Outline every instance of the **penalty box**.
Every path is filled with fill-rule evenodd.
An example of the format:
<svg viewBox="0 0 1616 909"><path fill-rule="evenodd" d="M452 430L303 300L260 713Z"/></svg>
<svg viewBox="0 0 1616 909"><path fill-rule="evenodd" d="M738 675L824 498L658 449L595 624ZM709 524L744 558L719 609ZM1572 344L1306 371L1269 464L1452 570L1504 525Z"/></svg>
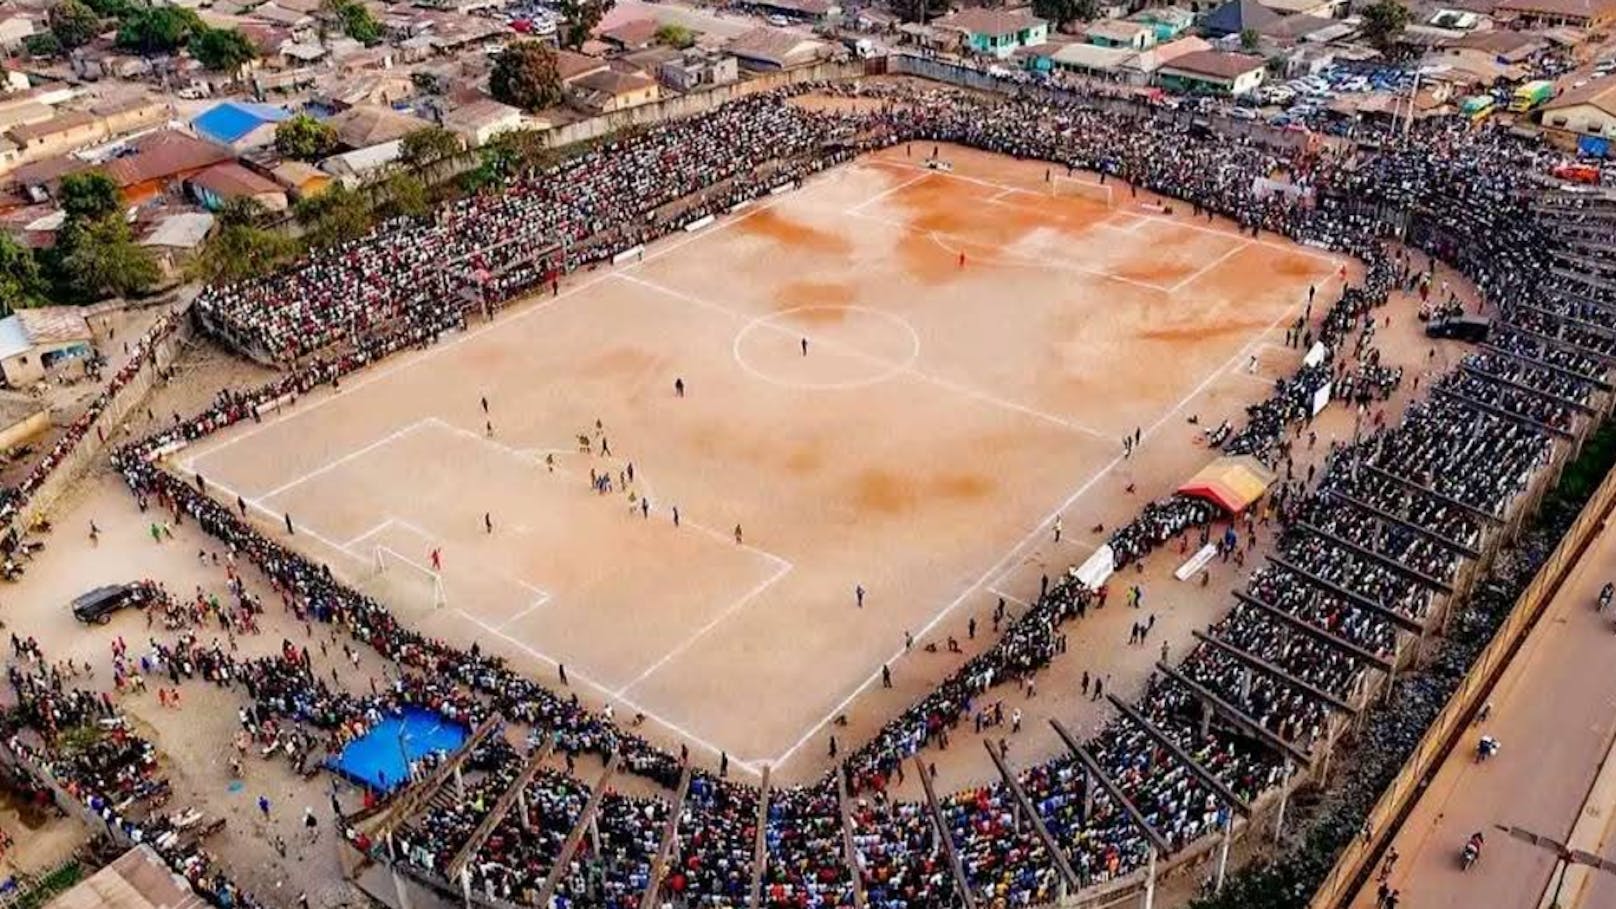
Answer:
<svg viewBox="0 0 1616 909"><path fill-rule="evenodd" d="M579 454L516 450L434 416L408 425L308 473L273 488L253 503L268 512L301 515L297 523L370 569L379 564L386 576L374 588L397 595L388 605L414 611L430 598L526 653L566 664L576 674L615 694L664 658L670 646L717 617L739 596L767 585L782 573L782 560L689 525L675 530L668 514L658 510L645 517L620 494L601 495L589 488L589 464L617 475L621 464ZM431 551L441 552L440 591L431 590ZM492 533L484 525L485 513L493 519Z"/></svg>

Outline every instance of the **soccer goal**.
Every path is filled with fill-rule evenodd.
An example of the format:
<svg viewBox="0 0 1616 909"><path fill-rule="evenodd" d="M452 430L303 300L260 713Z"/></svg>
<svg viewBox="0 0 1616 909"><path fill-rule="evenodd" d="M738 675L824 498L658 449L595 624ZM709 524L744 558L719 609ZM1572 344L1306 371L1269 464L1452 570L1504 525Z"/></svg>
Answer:
<svg viewBox="0 0 1616 909"><path fill-rule="evenodd" d="M378 545L373 548L371 577L368 592L377 599L391 606L395 604L417 611L426 611L447 606L447 596L441 573L386 546Z"/></svg>
<svg viewBox="0 0 1616 909"><path fill-rule="evenodd" d="M1056 175L1051 178L1050 184L1052 195L1058 196L1082 198L1102 204L1109 208L1113 205L1112 186L1101 184L1091 177L1069 177Z"/></svg>

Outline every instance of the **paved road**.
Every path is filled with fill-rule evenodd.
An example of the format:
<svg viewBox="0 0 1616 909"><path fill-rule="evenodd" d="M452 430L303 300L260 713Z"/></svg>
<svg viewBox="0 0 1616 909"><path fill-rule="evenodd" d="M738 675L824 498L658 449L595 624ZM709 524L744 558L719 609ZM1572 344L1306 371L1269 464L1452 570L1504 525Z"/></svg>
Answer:
<svg viewBox="0 0 1616 909"><path fill-rule="evenodd" d="M1399 856L1389 883L1402 893L1398 909L1512 909L1538 906L1556 865L1555 857L1497 831L1494 824L1518 825L1562 841L1569 836L1616 734L1616 637L1611 610L1601 617L1594 608L1599 590L1607 578L1616 578L1616 529L1601 531L1500 680L1491 699L1494 706L1489 721L1471 728L1439 771L1393 842ZM1596 873L1584 888L1568 886L1562 907L1616 907L1616 882ZM1601 786L1601 795L1588 803L1596 818L1590 842L1576 844L1602 855L1611 855L1604 827L1613 811ZM1476 830L1485 830L1486 846L1479 863L1464 873L1457 860L1465 840ZM1500 755L1481 765L1474 761L1475 743L1485 733L1500 740ZM1377 900L1373 880L1351 905L1355 909L1373 909Z"/></svg>

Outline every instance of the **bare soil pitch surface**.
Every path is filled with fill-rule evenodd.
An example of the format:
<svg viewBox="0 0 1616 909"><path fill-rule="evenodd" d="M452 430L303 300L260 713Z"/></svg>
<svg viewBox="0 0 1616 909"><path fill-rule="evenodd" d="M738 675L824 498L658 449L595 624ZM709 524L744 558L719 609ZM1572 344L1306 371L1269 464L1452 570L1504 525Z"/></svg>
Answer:
<svg viewBox="0 0 1616 909"><path fill-rule="evenodd" d="M930 146L870 156L648 250L642 260L598 272L487 325L312 396L260 425L239 428L178 455L178 465L251 502L265 521L291 513L308 552L378 590L425 631L490 646L547 679L564 662L574 687L696 744L727 751L737 764L821 764L819 747L803 748L889 665L902 672L904 632L922 633L961 607L979 611L1047 542L1049 520L1061 512L1071 535L1088 520L1086 493L1118 464L1122 434L1164 424L1195 398L1226 386L1235 400L1258 400L1267 390L1233 369L1299 312L1310 283L1324 289L1340 267L1335 259L1267 236L1256 242L1221 225L1158 212L1119 184L1101 188L1028 162L944 147L952 174L916 166ZM1140 497L1164 494L1177 477L1140 477ZM432 549L441 550L440 607L427 567ZM591 471L612 476L612 494L591 491Z"/></svg>

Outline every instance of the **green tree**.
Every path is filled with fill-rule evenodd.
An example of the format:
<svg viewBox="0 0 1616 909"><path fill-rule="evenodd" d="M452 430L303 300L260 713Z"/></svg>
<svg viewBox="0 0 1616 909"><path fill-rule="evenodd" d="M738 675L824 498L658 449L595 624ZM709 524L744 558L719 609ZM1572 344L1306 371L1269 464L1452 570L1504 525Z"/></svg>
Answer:
<svg viewBox="0 0 1616 909"><path fill-rule="evenodd" d="M1255 51L1258 47L1260 43L1260 35L1255 28L1245 28L1240 33L1239 38L1242 49L1248 52Z"/></svg>
<svg viewBox="0 0 1616 909"><path fill-rule="evenodd" d="M462 151L462 140L455 134L441 127L429 126L405 135L401 141L400 160L408 167L416 169L426 168L453 157Z"/></svg>
<svg viewBox="0 0 1616 909"><path fill-rule="evenodd" d="M170 6L135 8L123 21L117 33L117 42L120 46L146 54L171 53L186 45L193 36L207 29L196 13L188 9Z"/></svg>
<svg viewBox="0 0 1616 909"><path fill-rule="evenodd" d="M86 5L103 18L112 19L122 19L130 15L137 8L128 0L82 0Z"/></svg>
<svg viewBox="0 0 1616 909"><path fill-rule="evenodd" d="M130 228L121 216L108 216L79 223L69 221L58 236L58 245L63 247L62 268L73 294L82 299L93 300L113 296L124 296L146 290L156 283L161 274L149 250L135 243Z"/></svg>
<svg viewBox="0 0 1616 909"><path fill-rule="evenodd" d="M694 45L696 41L696 34L692 29L675 23L668 23L658 27L654 34L655 40L660 44L677 49L685 49Z"/></svg>
<svg viewBox="0 0 1616 909"><path fill-rule="evenodd" d="M61 47L70 50L88 44L101 30L100 16L80 0L64 0L49 10L47 17L51 34L55 36Z"/></svg>
<svg viewBox="0 0 1616 909"><path fill-rule="evenodd" d="M369 9L357 0L325 0L322 7L325 14L335 19L345 35L368 46L375 45L382 40L383 31L381 24L372 14Z"/></svg>
<svg viewBox="0 0 1616 909"><path fill-rule="evenodd" d="M0 234L0 306L8 312L41 304L44 286L40 273L39 264L32 250L19 244L7 235Z"/></svg>
<svg viewBox="0 0 1616 909"><path fill-rule="evenodd" d="M47 31L28 36L23 43L30 56L38 58L50 58L60 55L63 51L60 41L53 33Z"/></svg>
<svg viewBox="0 0 1616 909"><path fill-rule="evenodd" d="M1097 0L1033 0L1033 10L1036 15L1053 23L1058 29L1072 22L1093 19L1097 14ZM944 4L934 0L929 15L938 14L946 8Z"/></svg>
<svg viewBox="0 0 1616 909"><path fill-rule="evenodd" d="M565 24L559 35L562 45L568 48L577 49L588 39L605 14L611 10L615 4L615 0L559 0L558 10L565 19Z"/></svg>
<svg viewBox="0 0 1616 909"><path fill-rule="evenodd" d="M304 229L304 239L309 248L316 249L360 239L372 226L372 212L364 197L340 183L333 183L327 190L317 195L300 200L294 208L294 213L299 223Z"/></svg>
<svg viewBox="0 0 1616 909"><path fill-rule="evenodd" d="M258 57L257 49L248 37L237 28L221 29L206 28L194 37L189 48L191 55L209 69L233 74Z"/></svg>
<svg viewBox="0 0 1616 909"><path fill-rule="evenodd" d="M384 198L384 206L388 216L399 216L424 217L430 210L430 197L427 187L421 179L410 173L398 172L389 177L381 188Z"/></svg>
<svg viewBox="0 0 1616 909"><path fill-rule="evenodd" d="M284 156L305 161L310 161L326 156L335 150L338 140L335 128L306 114L300 114L278 123L275 133L275 148Z"/></svg>
<svg viewBox="0 0 1616 909"><path fill-rule="evenodd" d="M209 282L230 282L265 276L293 259L297 252L297 244L283 233L263 226L265 211L260 203L250 198L236 198L227 201L217 213L218 227L204 248L198 262L200 277Z"/></svg>
<svg viewBox="0 0 1616 909"><path fill-rule="evenodd" d="M122 211L122 196L116 182L104 172L96 170L66 175L61 181L58 195L61 206L69 220L85 221L120 215Z"/></svg>
<svg viewBox="0 0 1616 909"><path fill-rule="evenodd" d="M1377 0L1373 4L1365 8L1362 13L1361 37L1369 44L1384 53L1390 50L1398 37L1411 18L1410 10L1397 0Z"/></svg>
<svg viewBox="0 0 1616 909"><path fill-rule="evenodd" d="M509 45L497 58L490 77L490 93L499 101L527 110L537 110L557 104L562 100L562 84L554 53L549 46L535 41L521 41Z"/></svg>

